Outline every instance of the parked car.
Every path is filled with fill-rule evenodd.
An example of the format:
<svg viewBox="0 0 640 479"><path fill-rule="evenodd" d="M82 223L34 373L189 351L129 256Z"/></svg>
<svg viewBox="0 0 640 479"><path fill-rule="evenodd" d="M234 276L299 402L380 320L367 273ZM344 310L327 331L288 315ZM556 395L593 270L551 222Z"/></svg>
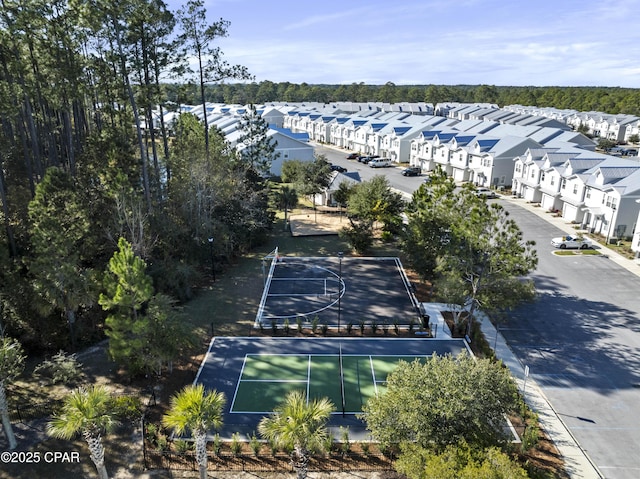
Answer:
<svg viewBox="0 0 640 479"><path fill-rule="evenodd" d="M372 159L368 162L368 166L372 168L387 167L391 166L391 162L389 159L381 158L375 158L377 159Z"/></svg>
<svg viewBox="0 0 640 479"><path fill-rule="evenodd" d="M373 158L369 156L362 156L360 157L359 157L358 161L365 164L369 163Z"/></svg>
<svg viewBox="0 0 640 479"><path fill-rule="evenodd" d="M346 159L353 160L360 158L358 157L360 156L356 153L352 153L348 155L347 154Z"/></svg>
<svg viewBox="0 0 640 479"><path fill-rule="evenodd" d="M331 164L331 170L333 171L337 171L341 173L343 173L347 171L347 168L343 167L339 165Z"/></svg>
<svg viewBox="0 0 640 479"><path fill-rule="evenodd" d="M566 236L558 237L551 239L551 244L555 247L561 249L573 248L574 249L588 249L593 247L591 241L581 236L574 236L568 235Z"/></svg>
<svg viewBox="0 0 640 479"><path fill-rule="evenodd" d="M404 176L419 176L421 173L421 168L419 167L408 167L404 169L403 169L401 173Z"/></svg>
<svg viewBox="0 0 640 479"><path fill-rule="evenodd" d="M496 198L499 196L494 191L488 188L480 187L482 188L477 188L476 193L475 191L476 196L481 197L487 198L491 199Z"/></svg>

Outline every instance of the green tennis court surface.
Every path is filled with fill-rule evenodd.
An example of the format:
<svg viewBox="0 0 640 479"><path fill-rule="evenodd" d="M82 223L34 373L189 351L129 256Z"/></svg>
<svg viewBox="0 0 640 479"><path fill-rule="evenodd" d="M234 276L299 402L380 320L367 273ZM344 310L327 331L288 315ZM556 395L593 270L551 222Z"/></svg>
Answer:
<svg viewBox="0 0 640 479"><path fill-rule="evenodd" d="M287 393L293 390L304 390L309 399L328 397L336 406L336 413L342 413L351 414L359 413L368 399L384 391L387 376L401 360L409 362L416 360L424 362L428 356L390 355L315 354L246 354L242 369L231 407L232 413L269 413L282 401Z"/></svg>
<svg viewBox="0 0 640 479"><path fill-rule="evenodd" d="M302 389L310 397L329 397L336 407L336 413L331 416L328 426L338 434L339 427L348 427L353 440L365 440L370 436L363 420L357 416L367 399L384 390L386 377L400 359L411 361L417 358L424 360L433 355L456 354L469 348L462 339L386 338L346 337L339 339L332 337L296 338L274 337L215 337L211 342L195 381L204 385L207 389L222 392L226 398L223 425L218 432L222 438L230 439L233 434L250 435L257 430L260 420L278 405L291 389ZM344 382L345 414L342 414L342 386ZM340 351L342 355L342 381L340 373Z"/></svg>

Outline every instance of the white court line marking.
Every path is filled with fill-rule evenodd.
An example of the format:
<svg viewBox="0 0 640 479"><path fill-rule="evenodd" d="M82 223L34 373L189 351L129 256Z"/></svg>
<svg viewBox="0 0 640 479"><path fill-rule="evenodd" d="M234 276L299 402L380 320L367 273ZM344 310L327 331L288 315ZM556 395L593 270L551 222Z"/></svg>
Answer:
<svg viewBox="0 0 640 479"><path fill-rule="evenodd" d="M373 362L373 359L371 355L369 355L370 364L371 368L373 382L374 384L374 388L376 396L378 396L378 392L377 383Z"/></svg>

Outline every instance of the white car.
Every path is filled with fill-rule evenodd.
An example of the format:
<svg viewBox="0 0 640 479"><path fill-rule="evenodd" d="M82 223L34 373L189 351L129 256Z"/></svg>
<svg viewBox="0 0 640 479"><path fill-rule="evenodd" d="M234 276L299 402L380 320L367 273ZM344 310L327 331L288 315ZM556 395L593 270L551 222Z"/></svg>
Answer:
<svg viewBox="0 0 640 479"><path fill-rule="evenodd" d="M568 235L566 236L559 237L551 239L551 243L554 247L562 249L572 248L577 249L587 249L592 248L592 243L587 239L583 237L579 236L572 236Z"/></svg>
<svg viewBox="0 0 640 479"><path fill-rule="evenodd" d="M490 199L494 199L498 197L498 195L492 190L488 188L480 187L481 188L477 188L475 192L476 196L485 198Z"/></svg>
<svg viewBox="0 0 640 479"><path fill-rule="evenodd" d="M373 159L368 162L368 166L372 168L387 167L391 166L391 163L389 159L379 158L375 158L377 159Z"/></svg>

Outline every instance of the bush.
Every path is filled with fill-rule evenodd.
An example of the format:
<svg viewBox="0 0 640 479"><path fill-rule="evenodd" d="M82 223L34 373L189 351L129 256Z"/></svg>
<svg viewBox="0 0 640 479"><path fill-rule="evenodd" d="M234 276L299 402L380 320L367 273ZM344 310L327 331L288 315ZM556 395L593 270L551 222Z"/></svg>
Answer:
<svg viewBox="0 0 640 479"><path fill-rule="evenodd" d="M157 290L177 299L182 303L194 298L194 292L192 287L200 278L198 272L191 266L182 261L170 260L165 260L164 262L152 266L149 271L154 280Z"/></svg>
<svg viewBox="0 0 640 479"><path fill-rule="evenodd" d="M289 319L287 318L286 317L283 324L283 328L286 336L288 336L289 335L290 327Z"/></svg>
<svg viewBox="0 0 640 479"><path fill-rule="evenodd" d="M81 379L83 375L82 369L82 365L78 362L75 354L69 354L61 350L50 359L44 361L34 369L34 375L48 379L50 384L65 383L72 383Z"/></svg>
<svg viewBox="0 0 640 479"><path fill-rule="evenodd" d="M191 449L191 444L185 440L181 440L179 439L174 442L175 447L176 451L179 455L183 455L188 451Z"/></svg>
<svg viewBox="0 0 640 479"><path fill-rule="evenodd" d="M341 450L343 454L347 454L349 452L350 448L350 444L349 427L344 427L340 426L341 446Z"/></svg>
<svg viewBox="0 0 640 479"><path fill-rule="evenodd" d="M372 227L367 224L352 224L352 226L343 228L339 231L339 237L347 241L355 251L361 254L366 253L371 248L373 241Z"/></svg>
<svg viewBox="0 0 640 479"><path fill-rule="evenodd" d="M258 456L259 453L261 448L261 443L257 437L255 432L253 432L251 436L249 438L249 445L254 455L254 456Z"/></svg>
<svg viewBox="0 0 640 479"><path fill-rule="evenodd" d="M230 446L231 452L232 452L234 456L238 456L240 453L242 449L242 444L240 440L240 434L236 432L232 436L232 440Z"/></svg>
<svg viewBox="0 0 640 479"><path fill-rule="evenodd" d="M222 441L219 434L217 432L214 436L212 443L214 455L219 456L222 445Z"/></svg>
<svg viewBox="0 0 640 479"><path fill-rule="evenodd" d="M122 421L134 422L139 420L142 414L142 404L140 398L136 396L118 396L110 400L110 408L117 417ZM154 426L152 423L147 426L148 431L150 426Z"/></svg>

